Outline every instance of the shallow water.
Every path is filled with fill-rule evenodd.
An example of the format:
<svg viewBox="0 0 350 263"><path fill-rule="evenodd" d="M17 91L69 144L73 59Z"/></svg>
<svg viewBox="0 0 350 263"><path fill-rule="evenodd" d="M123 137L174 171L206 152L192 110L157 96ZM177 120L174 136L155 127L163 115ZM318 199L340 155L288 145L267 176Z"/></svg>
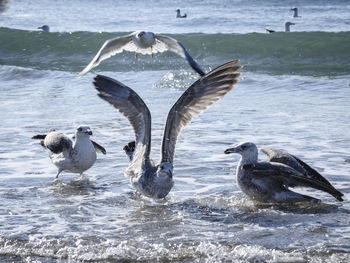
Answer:
<svg viewBox="0 0 350 263"><path fill-rule="evenodd" d="M59 5L45 7L46 1L38 1L42 8L37 17L31 15L38 3L26 4L14 0L0 18L6 28L0 28L0 110L2 118L0 133L0 262L117 262L350 262L350 204L350 86L349 53L344 48L350 33L293 33L289 39L297 38L292 46L285 46L283 34L274 36L272 40L265 34L244 34L255 30L249 24L250 18L243 19L242 34L234 36L227 34L228 29L217 20L206 34L191 34L201 32L202 26L191 25L163 30L160 24L157 31L174 33L188 48L200 65L209 70L231 59L240 58L243 67L240 82L222 99L184 128L177 142L174 167L175 186L165 200L157 201L136 194L123 172L127 166L127 159L121 148L135 137L125 117L97 96L92 83L95 72L112 77L131 87L144 99L151 111L153 128L152 157L158 162L162 134L167 113L174 102L198 77L181 58L168 53L157 55L153 58L142 56L137 61L130 52L111 59L82 78L75 80L75 75L83 68L103 41L112 35L94 33L98 26L117 35L137 29L148 15L142 13L139 20L125 28L126 20L113 30L108 21L85 24L82 32L44 34L28 31L28 24L48 15L46 11L51 7L64 17L74 13ZM223 154L225 149L241 141L254 141L259 147L269 146L286 150L312 165L345 195L342 204L326 193L308 189L296 189L323 200L323 204L286 207L257 205L246 199L237 186L234 175L239 156ZM99 155L96 164L82 176L64 173L55 181L56 168L52 165L47 154L31 136L54 128L71 134L79 124L88 124L94 132L93 138L107 149L107 155ZM341 10L348 8L347 2L337 1L325 11L336 10L340 29L347 24ZM80 17L63 20L58 31L75 30ZM251 1L239 11L244 12L257 6L259 2ZM95 3L87 0L82 7L82 15ZM257 38L261 40L269 50L259 52ZM207 3L197 5L191 2L191 6L205 12ZM80 43L74 39L83 39L87 46L77 54ZM312 43L317 41L314 49L303 48L304 42ZM170 10L177 6L186 4L179 1L168 5ZM222 41L221 49L215 48L215 38ZM146 2L132 2L136 6L146 8ZM304 52L296 61L292 59L300 50ZM332 51L326 48L330 40L334 41ZM284 47L289 49L293 55L283 55ZM251 38L255 40L250 49L245 49ZM290 5L280 4L277 8L288 9ZM61 37L66 45L56 44ZM97 8L96 17L104 10ZM22 44L32 47L24 51ZM16 41L22 34L22 43ZM241 44L233 48L236 40ZM72 1L75 6L81 1ZM122 9L130 10L121 4Z"/></svg>

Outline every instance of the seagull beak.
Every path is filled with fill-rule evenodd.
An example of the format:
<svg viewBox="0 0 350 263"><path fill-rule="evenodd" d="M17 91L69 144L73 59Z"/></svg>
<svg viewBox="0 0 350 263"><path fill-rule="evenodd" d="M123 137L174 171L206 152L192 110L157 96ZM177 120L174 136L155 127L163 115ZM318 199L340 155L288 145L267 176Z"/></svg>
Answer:
<svg viewBox="0 0 350 263"><path fill-rule="evenodd" d="M85 132L87 135L93 135L92 131L89 130Z"/></svg>
<svg viewBox="0 0 350 263"><path fill-rule="evenodd" d="M237 153L237 152L236 148L228 148L230 149L226 149L224 153L227 154L233 153Z"/></svg>

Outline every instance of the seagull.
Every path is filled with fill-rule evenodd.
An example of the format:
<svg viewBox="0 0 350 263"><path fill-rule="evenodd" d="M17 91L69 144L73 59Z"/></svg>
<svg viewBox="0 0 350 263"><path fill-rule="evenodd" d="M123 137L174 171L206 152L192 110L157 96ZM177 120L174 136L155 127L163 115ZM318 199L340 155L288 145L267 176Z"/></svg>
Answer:
<svg viewBox="0 0 350 263"><path fill-rule="evenodd" d="M286 22L285 25L285 32L290 32L290 27L291 25L295 25L295 23L290 22ZM266 31L269 33L274 33L277 31L269 29L266 28Z"/></svg>
<svg viewBox="0 0 350 263"><path fill-rule="evenodd" d="M265 203L288 203L301 202L320 203L318 199L291 191L288 187L309 187L324 191L330 194L340 201L343 201L343 194L337 190L321 175L315 170L298 158L286 152L267 147L262 148L261 151L269 156L269 160L264 162L258 162L258 150L256 145L250 142L246 142L226 150L224 154L236 153L240 154L241 158L237 167L236 173L238 185L247 196L254 200Z"/></svg>
<svg viewBox="0 0 350 263"><path fill-rule="evenodd" d="M177 13L176 18L186 18L187 16L186 12L184 15L181 15L180 13L180 9L177 9L176 11Z"/></svg>
<svg viewBox="0 0 350 263"><path fill-rule="evenodd" d="M106 154L106 150L101 145L89 139L92 132L88 126L78 126L74 136L68 136L62 133L53 130L46 134L33 136L32 139L41 139L41 145L48 150L51 161L58 169L56 180L60 174L63 171L74 173L82 173L90 168L96 162L96 151Z"/></svg>
<svg viewBox="0 0 350 263"><path fill-rule="evenodd" d="M202 76L206 74L204 72L200 67L193 59L189 54L183 45L178 41L168 36L160 35L149 32L141 31L137 31L125 36L117 37L106 41L92 60L78 75L78 78L86 74L93 68L99 65L103 60L107 59L116 54L123 52L124 50L138 53L151 55L154 53L161 53L168 50L174 52L187 60L190 65L196 72Z"/></svg>
<svg viewBox="0 0 350 263"><path fill-rule="evenodd" d="M111 104L127 118L134 130L136 140L125 146L124 150L129 158L130 162L128 167L125 172L126 176L130 177L131 183L134 188L143 195L156 199L165 198L173 186L173 170L175 147L177 139L181 131L192 119L221 98L233 88L234 84L238 82L238 78L240 74L236 72L242 66L236 65L239 60L234 60L223 65L206 74L190 86L170 109L165 126L161 148L160 161L156 166L150 158L151 144L151 115L149 109L141 98L132 89L121 83L111 78L101 75L97 75L94 80L95 88L99 91L98 96Z"/></svg>
<svg viewBox="0 0 350 263"><path fill-rule="evenodd" d="M38 29L42 29L42 31L47 32L51 31L50 30L49 26L48 25L44 25L37 28Z"/></svg>
<svg viewBox="0 0 350 263"><path fill-rule="evenodd" d="M10 0L0 0L0 14L6 10L8 6L6 5L8 4Z"/></svg>
<svg viewBox="0 0 350 263"><path fill-rule="evenodd" d="M300 17L302 16L298 16L298 8L292 8L291 11L293 11L293 18Z"/></svg>

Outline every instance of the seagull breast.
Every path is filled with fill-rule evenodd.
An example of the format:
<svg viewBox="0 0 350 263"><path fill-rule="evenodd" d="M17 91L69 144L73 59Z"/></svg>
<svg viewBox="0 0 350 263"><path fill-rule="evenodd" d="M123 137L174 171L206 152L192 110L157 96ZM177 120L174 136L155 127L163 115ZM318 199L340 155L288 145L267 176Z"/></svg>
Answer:
<svg viewBox="0 0 350 263"><path fill-rule="evenodd" d="M150 47L155 44L155 37L153 33L151 32L146 32L142 31L137 33L132 37L134 43L137 47L142 49L146 49Z"/></svg>
<svg viewBox="0 0 350 263"><path fill-rule="evenodd" d="M73 147L72 156L72 160L77 169L77 172L82 172L90 168L95 162L97 157L95 149L92 143L89 138L83 138L85 139L81 139L77 140Z"/></svg>

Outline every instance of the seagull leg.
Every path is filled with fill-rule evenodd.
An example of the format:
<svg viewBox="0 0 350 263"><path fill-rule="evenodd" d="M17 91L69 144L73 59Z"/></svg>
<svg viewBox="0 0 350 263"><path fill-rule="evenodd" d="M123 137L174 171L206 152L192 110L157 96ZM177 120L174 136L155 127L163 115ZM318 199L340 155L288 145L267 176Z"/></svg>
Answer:
<svg viewBox="0 0 350 263"><path fill-rule="evenodd" d="M56 174L56 179L58 179L59 174L64 170L60 169L59 168L57 175Z"/></svg>
<svg viewBox="0 0 350 263"><path fill-rule="evenodd" d="M137 61L138 57L138 54L136 52L135 54L135 58Z"/></svg>

